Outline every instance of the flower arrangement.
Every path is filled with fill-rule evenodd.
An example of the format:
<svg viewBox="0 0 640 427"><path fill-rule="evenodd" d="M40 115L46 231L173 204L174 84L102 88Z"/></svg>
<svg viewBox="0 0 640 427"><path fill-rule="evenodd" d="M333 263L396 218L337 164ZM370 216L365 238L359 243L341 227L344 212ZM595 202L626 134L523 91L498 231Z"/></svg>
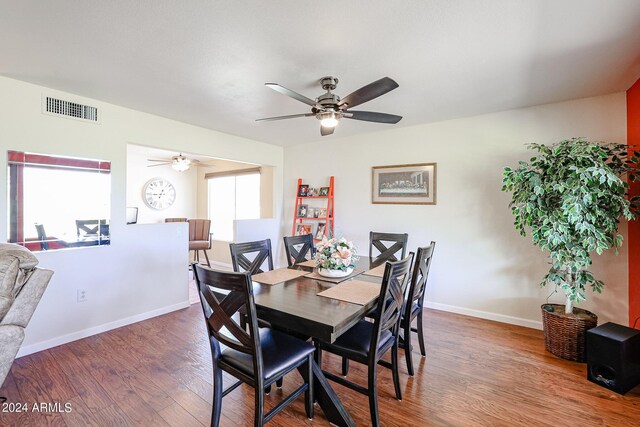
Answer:
<svg viewBox="0 0 640 427"><path fill-rule="evenodd" d="M338 270L347 271L355 266L355 262L360 258L355 254L356 249L352 242L348 241L344 238L337 239L335 238L328 239L325 235L322 240L316 244L316 252L315 256L316 264L319 269L332 270Z"/></svg>

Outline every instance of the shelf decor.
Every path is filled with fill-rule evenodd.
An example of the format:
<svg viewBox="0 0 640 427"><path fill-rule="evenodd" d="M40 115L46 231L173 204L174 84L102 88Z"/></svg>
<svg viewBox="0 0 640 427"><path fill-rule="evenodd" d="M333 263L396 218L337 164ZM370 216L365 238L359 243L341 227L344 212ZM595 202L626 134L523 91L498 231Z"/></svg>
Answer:
<svg viewBox="0 0 640 427"><path fill-rule="evenodd" d="M314 258L318 269L318 274L325 277L345 277L352 273L356 262L359 258L356 254L356 249L352 242L346 240L344 237L339 239L334 238L328 239L324 236L321 241L316 244L316 253Z"/></svg>
<svg viewBox="0 0 640 427"><path fill-rule="evenodd" d="M381 166L376 166L372 168L372 204L436 204L436 163L423 163L421 164L416 164Z"/></svg>
<svg viewBox="0 0 640 427"><path fill-rule="evenodd" d="M296 191L294 214L291 235L309 234L313 234L313 240L317 242L326 236L331 237L334 231L334 178L332 175L329 180L329 186L317 188L303 183L302 179L298 179Z"/></svg>

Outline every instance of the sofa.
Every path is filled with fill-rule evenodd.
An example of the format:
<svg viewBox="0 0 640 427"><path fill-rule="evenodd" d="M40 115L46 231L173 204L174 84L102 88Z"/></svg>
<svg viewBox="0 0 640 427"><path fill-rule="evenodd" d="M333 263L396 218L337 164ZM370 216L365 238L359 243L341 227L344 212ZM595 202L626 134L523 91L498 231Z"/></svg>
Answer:
<svg viewBox="0 0 640 427"><path fill-rule="evenodd" d="M19 245L4 243L0 243L0 388L4 382L19 349L24 339L24 332L54 272L49 270L37 268L38 260L29 250Z"/></svg>

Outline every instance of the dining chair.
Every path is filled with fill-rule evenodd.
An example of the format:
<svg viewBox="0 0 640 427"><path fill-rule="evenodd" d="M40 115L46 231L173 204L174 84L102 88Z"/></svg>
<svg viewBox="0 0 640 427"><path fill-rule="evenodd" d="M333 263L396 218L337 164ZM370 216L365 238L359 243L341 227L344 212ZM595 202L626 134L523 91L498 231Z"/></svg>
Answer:
<svg viewBox="0 0 640 427"><path fill-rule="evenodd" d="M174 217L176 218L165 218L164 221L165 223L176 222L187 222L187 218L180 218Z"/></svg>
<svg viewBox="0 0 640 427"><path fill-rule="evenodd" d="M247 271L252 275L268 271L273 270L273 259L270 239L257 241L240 243L230 243L230 248L233 270L237 272ZM262 266L267 262L266 267Z"/></svg>
<svg viewBox="0 0 640 427"><path fill-rule="evenodd" d="M381 263L381 261L397 261L405 258L408 237L408 233L392 233L370 232L369 256L372 263ZM373 256L374 248L378 251L378 255ZM401 254L398 256L398 251Z"/></svg>
<svg viewBox="0 0 640 427"><path fill-rule="evenodd" d="M408 291L403 315L401 321L400 326L403 331L403 340L400 344L404 347L405 356L408 372L410 376L414 376L414 371L412 359L411 332L417 332L419 344L422 357L426 356L424 340L423 321L423 304L428 276L435 247L435 242L432 240L429 246L418 248L413 269L411 280ZM417 317L417 327L412 327L411 324Z"/></svg>
<svg viewBox="0 0 640 427"><path fill-rule="evenodd" d="M208 266L211 267L210 262L208 257L207 250L211 249L211 236L210 231L211 221L208 219L188 219L189 229L189 250L194 250L194 261L198 263L200 262L199 252L203 252ZM172 221L176 223L181 221Z"/></svg>
<svg viewBox="0 0 640 427"><path fill-rule="evenodd" d="M43 224L36 223L35 226L38 238L40 241L40 246L41 250L49 250L49 244Z"/></svg>
<svg viewBox="0 0 640 427"><path fill-rule="evenodd" d="M378 299L378 306L373 322L362 320L340 336L333 344L316 340L316 362L321 367L323 350L368 366L368 386L366 387L353 383L340 376L325 372L327 378L353 390L368 396L372 425L376 427L380 425L378 410L377 387L377 365L379 364L392 370L395 393L398 400L402 400L398 367L398 341L400 322L404 301L404 294L410 278L412 255L400 261L387 263L384 274ZM380 359L391 350L391 363Z"/></svg>
<svg viewBox="0 0 640 427"><path fill-rule="evenodd" d="M203 266L194 262L192 265L207 329L213 364L213 394L211 426L218 427L222 408L222 398L243 383L253 387L255 396L254 426L262 426L303 393L305 394L305 410L308 418L312 419L314 415L313 398L313 375L312 370L314 347L305 341L269 328L258 328L257 317L250 272L239 273L217 271ZM265 414L264 409L264 388L296 369L303 373L304 382L290 395ZM242 308L246 311L248 322L248 331L240 327L232 317ZM236 383L223 390L223 371L238 379Z"/></svg>
<svg viewBox="0 0 640 427"><path fill-rule="evenodd" d="M287 236L283 237L288 265L290 267L295 264L307 261L308 260L313 259L316 251L313 241L313 234L304 234L306 235L292 236Z"/></svg>

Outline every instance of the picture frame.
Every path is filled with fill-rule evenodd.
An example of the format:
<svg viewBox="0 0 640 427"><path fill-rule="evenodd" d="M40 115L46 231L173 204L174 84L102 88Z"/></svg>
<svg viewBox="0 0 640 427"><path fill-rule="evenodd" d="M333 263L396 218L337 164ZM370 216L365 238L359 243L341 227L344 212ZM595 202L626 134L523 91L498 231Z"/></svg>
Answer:
<svg viewBox="0 0 640 427"><path fill-rule="evenodd" d="M302 204L298 206L298 208L297 217L302 218L306 218L307 216L308 209L308 205L304 204Z"/></svg>
<svg viewBox="0 0 640 427"><path fill-rule="evenodd" d="M372 167L372 204L415 204L436 205L436 163L421 163L419 164L409 164L399 165L377 166Z"/></svg>
<svg viewBox="0 0 640 427"><path fill-rule="evenodd" d="M319 190L319 196L328 196L329 194L329 187L321 187Z"/></svg>
<svg viewBox="0 0 640 427"><path fill-rule="evenodd" d="M315 213L316 209L312 207L309 207L307 210L307 218L314 218Z"/></svg>
<svg viewBox="0 0 640 427"><path fill-rule="evenodd" d="M327 216L327 208L319 208L318 211L318 218L326 218Z"/></svg>
<svg viewBox="0 0 640 427"><path fill-rule="evenodd" d="M319 224L318 222L317 230L315 235L315 239L320 240L323 238L325 231L326 227L326 223L322 222L320 222Z"/></svg>
<svg viewBox="0 0 640 427"><path fill-rule="evenodd" d="M298 196L301 197L307 197L309 188L309 185L303 184L301 184L298 189Z"/></svg>
<svg viewBox="0 0 640 427"><path fill-rule="evenodd" d="M312 224L301 223L296 225L296 231L295 235L301 235L312 234Z"/></svg>

